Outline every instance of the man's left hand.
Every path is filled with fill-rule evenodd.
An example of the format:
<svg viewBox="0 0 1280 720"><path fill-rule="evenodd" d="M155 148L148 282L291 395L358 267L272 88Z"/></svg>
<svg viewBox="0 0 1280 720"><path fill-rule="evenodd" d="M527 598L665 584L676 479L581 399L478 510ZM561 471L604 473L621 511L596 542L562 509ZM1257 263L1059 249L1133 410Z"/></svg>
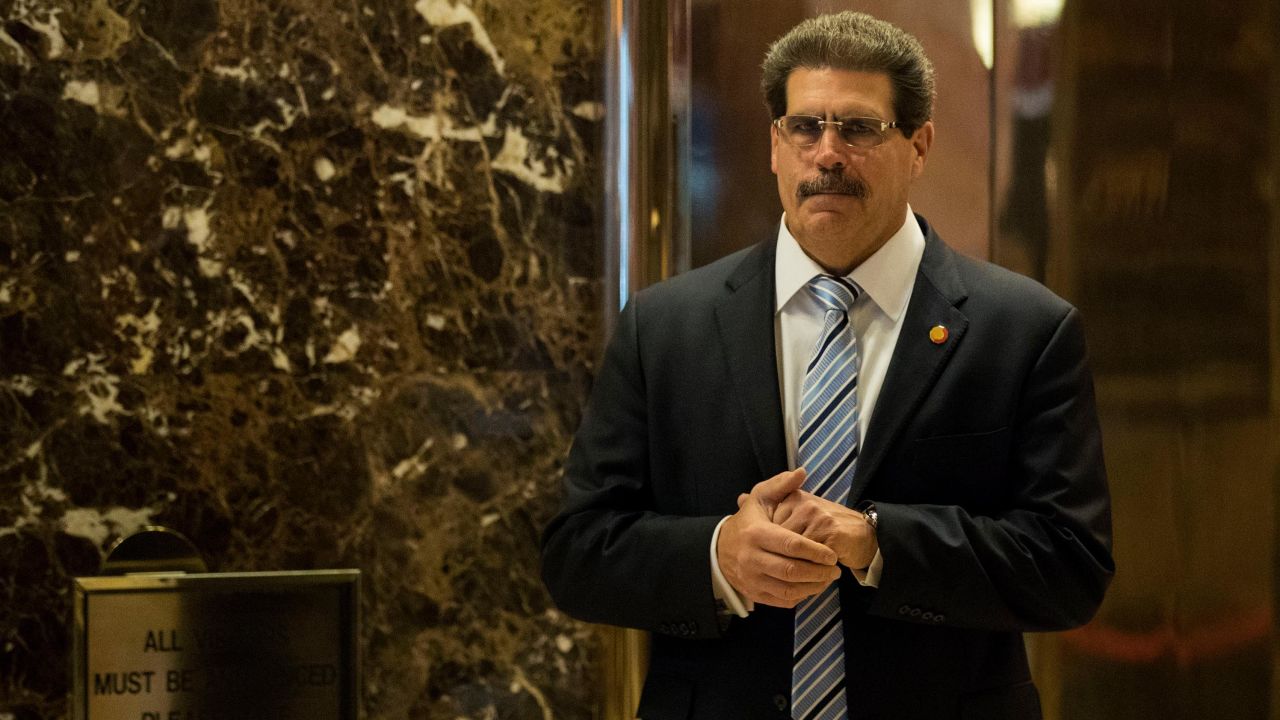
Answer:
<svg viewBox="0 0 1280 720"><path fill-rule="evenodd" d="M863 514L837 503L824 499L805 491L795 491L775 507L772 520L787 529L823 544L835 551L839 562L852 570L862 570L870 565L878 549L878 545L875 533Z"/></svg>

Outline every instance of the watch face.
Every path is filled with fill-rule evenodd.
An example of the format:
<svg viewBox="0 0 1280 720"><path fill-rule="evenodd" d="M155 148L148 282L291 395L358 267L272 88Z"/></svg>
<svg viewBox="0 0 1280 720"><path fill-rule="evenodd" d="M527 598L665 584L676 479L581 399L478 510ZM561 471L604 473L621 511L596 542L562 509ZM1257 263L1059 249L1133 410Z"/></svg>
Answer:
<svg viewBox="0 0 1280 720"><path fill-rule="evenodd" d="M873 530L878 528L878 513L873 502L869 501L861 501L854 509L863 514L866 520Z"/></svg>

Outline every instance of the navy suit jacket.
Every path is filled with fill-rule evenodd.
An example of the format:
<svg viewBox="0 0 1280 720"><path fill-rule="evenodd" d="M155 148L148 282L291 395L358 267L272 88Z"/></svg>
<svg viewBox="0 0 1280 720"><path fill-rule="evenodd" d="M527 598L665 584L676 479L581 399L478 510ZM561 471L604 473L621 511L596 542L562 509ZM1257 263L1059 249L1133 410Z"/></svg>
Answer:
<svg viewBox="0 0 1280 720"><path fill-rule="evenodd" d="M846 570L840 581L850 704L857 718L1039 718L1040 710L1020 633L1077 627L1095 614L1114 569L1110 551L1110 510L1093 389L1078 310L1030 279L957 254L919 217L927 242L901 332L857 464L848 503L871 499L879 511L878 540L885 568L878 588L861 587ZM639 292L622 312L567 462L564 506L543 533L543 577L557 604L576 618L653 631L650 666L638 714L644 718L788 718L794 611L760 606L746 619L727 619L716 611L708 552L714 527L756 483L788 469L774 339L774 239ZM931 343L928 331L939 324L950 332L942 344Z"/></svg>

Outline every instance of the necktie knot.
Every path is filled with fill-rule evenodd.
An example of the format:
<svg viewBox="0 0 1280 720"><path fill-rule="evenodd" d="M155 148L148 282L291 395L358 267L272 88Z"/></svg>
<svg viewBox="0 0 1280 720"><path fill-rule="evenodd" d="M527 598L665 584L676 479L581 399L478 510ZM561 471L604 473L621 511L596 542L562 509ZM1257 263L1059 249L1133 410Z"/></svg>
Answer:
<svg viewBox="0 0 1280 720"><path fill-rule="evenodd" d="M808 287L811 292L826 311L836 310L846 313L851 309L860 292L858 286L845 278L825 275L816 276L808 282Z"/></svg>

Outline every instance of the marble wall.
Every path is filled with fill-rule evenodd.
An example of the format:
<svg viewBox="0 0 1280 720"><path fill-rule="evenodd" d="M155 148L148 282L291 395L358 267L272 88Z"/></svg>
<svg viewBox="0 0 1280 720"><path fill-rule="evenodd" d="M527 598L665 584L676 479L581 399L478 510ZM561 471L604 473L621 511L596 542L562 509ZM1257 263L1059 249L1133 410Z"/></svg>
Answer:
<svg viewBox="0 0 1280 720"><path fill-rule="evenodd" d="M363 571L364 712L368 718L590 718L597 698L592 634L552 609L537 577L537 532L554 505L560 470L599 345L602 6L583 0L0 0L0 719L59 718L66 714L69 577L93 574L113 540L153 523L191 536L216 571L357 567Z"/></svg>

